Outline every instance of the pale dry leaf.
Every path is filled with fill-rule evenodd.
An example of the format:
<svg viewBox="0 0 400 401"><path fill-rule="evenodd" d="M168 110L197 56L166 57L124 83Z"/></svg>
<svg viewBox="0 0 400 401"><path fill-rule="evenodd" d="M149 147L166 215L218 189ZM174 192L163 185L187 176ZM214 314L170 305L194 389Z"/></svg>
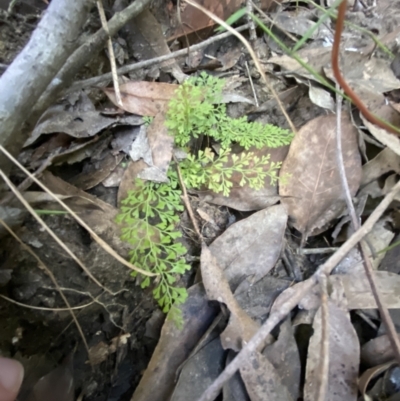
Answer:
<svg viewBox="0 0 400 401"><path fill-rule="evenodd" d="M248 342L258 329L259 325L250 318L240 307L232 293L227 280L219 264L208 247L203 242L201 256L201 270L203 282L209 300L214 300L219 302L225 304L231 313L228 325L221 335L221 342L224 349L231 349L237 352L242 348L243 342Z"/></svg>
<svg viewBox="0 0 400 401"><path fill-rule="evenodd" d="M224 271L224 273L230 285L236 287L244 277L250 276L253 283L264 277L275 265L281 253L283 236L286 228L287 220L287 213L284 206L280 205L275 205L255 213L249 217L232 225L210 245L210 250L214 255L218 257L218 263Z"/></svg>
<svg viewBox="0 0 400 401"><path fill-rule="evenodd" d="M362 120L365 125L373 136L379 141L383 144L390 148L393 152L400 156L400 138L394 134L390 133L384 129L380 128L375 125L371 123L361 114L360 115Z"/></svg>
<svg viewBox="0 0 400 401"><path fill-rule="evenodd" d="M124 84L120 85L121 98L123 104L122 109L128 112L142 116L155 116L164 109L168 103L173 97L179 85L166 83L142 81L136 82L131 81ZM118 107L120 107L116 100L115 93L113 88L104 88L103 90L110 100Z"/></svg>
<svg viewBox="0 0 400 401"><path fill-rule="evenodd" d="M363 187L373 181L377 179L388 172L393 171L400 175L400 155L394 152L388 147L387 147L371 160L363 166L362 171L363 169L362 180L360 186Z"/></svg>
<svg viewBox="0 0 400 401"><path fill-rule="evenodd" d="M207 388L217 378L224 368L226 356L226 352L221 345L220 339L218 337L209 342L196 353L189 358L184 364L179 376L178 382L175 388L172 396L169 401L178 401L197 400Z"/></svg>
<svg viewBox="0 0 400 401"><path fill-rule="evenodd" d="M391 342L387 334L386 334L370 340L361 347L361 359L362 363L372 367L392 361L395 357L391 343ZM400 334L398 334L399 340L400 338Z"/></svg>
<svg viewBox="0 0 400 401"><path fill-rule="evenodd" d="M264 349L262 353L274 367L279 375L282 385L286 387L293 400L298 400L300 395L299 393L302 367L301 365L298 345L295 339L294 332L291 319L288 317L279 325L279 334L278 338L275 342Z"/></svg>
<svg viewBox="0 0 400 401"><path fill-rule="evenodd" d="M301 128L291 143L289 153L281 168L280 177L290 176L280 186L279 193L282 198L282 202L288 209L289 216L293 219L293 226L303 234L303 238L323 232L333 220L343 212L345 205L341 182L337 167L336 150L336 115L316 117ZM347 115L342 117L342 149L345 169L351 195L355 195L361 179L361 158L359 153L357 140L358 134Z"/></svg>
<svg viewBox="0 0 400 401"><path fill-rule="evenodd" d="M328 303L329 329L329 374L325 401L353 401L357 400L357 382L358 376L360 355L359 340L350 320L349 314L329 300ZM316 401L321 379L320 371L321 361L321 330L322 326L321 311L320 309L315 316L313 327L314 333L310 340L307 357L306 378L306 382L304 386L304 401Z"/></svg>
<svg viewBox="0 0 400 401"><path fill-rule="evenodd" d="M334 275L330 276L328 280L331 289L340 291L340 287L343 287L347 302L347 306L349 310L362 309L377 309L375 298L371 291L369 282L364 272L357 272L356 274ZM388 309L396 309L400 308L400 276L391 272L381 271L374 271L375 279L382 301ZM320 293L319 286L315 286L302 300L299 304L300 308L308 310L318 308L320 304Z"/></svg>
<svg viewBox="0 0 400 401"><path fill-rule="evenodd" d="M252 401L295 401L291 396L287 388L282 383L281 375L268 360L265 356L258 352L253 352L245 362L240 369L240 372L251 400Z"/></svg>

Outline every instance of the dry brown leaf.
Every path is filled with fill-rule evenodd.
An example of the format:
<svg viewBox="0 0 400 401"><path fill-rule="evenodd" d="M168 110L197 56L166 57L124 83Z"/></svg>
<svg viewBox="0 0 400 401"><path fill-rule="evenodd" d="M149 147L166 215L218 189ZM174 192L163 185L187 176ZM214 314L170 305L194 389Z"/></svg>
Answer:
<svg viewBox="0 0 400 401"><path fill-rule="evenodd" d="M135 38L130 40L130 46L135 57L139 60L145 60L169 54L171 53L165 38L160 24L148 8L146 9L131 22L127 24L126 28L129 32L130 38ZM181 70L174 58L160 63L160 68L166 73L171 73L180 82L184 81L185 75Z"/></svg>
<svg viewBox="0 0 400 401"><path fill-rule="evenodd" d="M155 116L162 111L174 95L176 90L180 86L175 84L142 81L136 82L131 81L121 85L120 86L121 97L123 105L122 109L128 112L142 116ZM120 107L116 100L115 93L113 88L103 88L104 92L117 107Z"/></svg>
<svg viewBox="0 0 400 401"><path fill-rule="evenodd" d="M242 347L243 342L248 342L258 329L259 325L255 322L240 308L231 291L227 280L223 272L216 259L207 246L203 242L201 256L201 270L203 282L209 300L214 300L225 304L229 310L231 314L228 325L221 335L221 342L224 349L228 348L238 352Z"/></svg>
<svg viewBox="0 0 400 401"><path fill-rule="evenodd" d="M180 401L195 400L199 399L208 386L217 378L224 368L225 365L226 353L222 346L219 338L218 337L208 343L186 361L180 373L178 382L175 388L172 396L169 401Z"/></svg>
<svg viewBox="0 0 400 401"><path fill-rule="evenodd" d="M371 291L369 282L364 272L358 272L357 274L333 275L329 277L328 281L332 291L339 291L342 286L347 300L347 306L349 310L360 309L377 309L376 301ZM384 271L374 271L375 279L382 301L388 309L395 309L400 308L400 276L396 274ZM318 308L320 304L320 297L319 286L315 286L313 290L308 293L302 300L299 305L300 307L308 310Z"/></svg>
<svg viewBox="0 0 400 401"><path fill-rule="evenodd" d="M362 187L377 179L388 172L393 171L400 175L400 156L394 152L388 147L387 147L379 153L375 158L371 160L363 166L362 170L363 170L362 180L360 186Z"/></svg>
<svg viewBox="0 0 400 401"><path fill-rule="evenodd" d="M251 276L252 282L256 282L265 276L274 266L281 252L283 236L286 228L287 220L287 214L285 208L281 205L276 205L255 213L246 219L240 221L232 225L210 245L210 250L214 255L218 257L218 263L224 271L225 276L231 286L236 287L244 277Z"/></svg>
<svg viewBox="0 0 400 401"><path fill-rule="evenodd" d="M299 349L295 338L291 320L289 316L279 325L279 334L278 338L275 342L264 349L262 353L275 368L280 378L282 385L286 387L290 395L292 400L298 400L300 393L299 394L302 367L300 362Z"/></svg>
<svg viewBox="0 0 400 401"><path fill-rule="evenodd" d="M287 388L282 383L282 377L281 375L268 360L266 357L258 352L253 352L240 369L240 372L251 400L252 401L295 401L291 396Z"/></svg>
<svg viewBox="0 0 400 401"><path fill-rule="evenodd" d="M336 150L336 116L329 115L316 118L309 122L300 129L290 145L289 153L283 165L279 176L287 181L280 184L279 192L282 198L282 203L287 206L289 216L294 219L293 226L300 231L305 239L310 235L315 235L325 230L330 222L343 212L345 206L340 177L337 169ZM357 138L358 134L347 115L342 117L342 149L346 174L351 194L355 195L361 179L361 160L358 148Z"/></svg>
<svg viewBox="0 0 400 401"><path fill-rule="evenodd" d="M350 320L349 314L329 300L328 303L329 327L329 374L325 401L352 401L357 400L357 382L358 376L360 355L359 340ZM313 327L314 333L310 340L307 359L306 378L306 382L304 386L304 401L314 401L318 399L317 395L319 390L321 377L320 373L321 359L321 327L322 323L321 316L321 310L319 310L315 317Z"/></svg>
<svg viewBox="0 0 400 401"><path fill-rule="evenodd" d="M362 346L361 351L361 361L368 366L374 366L386 363L392 361L395 357L391 343L389 337L385 334L369 341ZM400 338L400 334L398 334L399 339Z"/></svg>
<svg viewBox="0 0 400 401"><path fill-rule="evenodd" d="M392 151L398 155L400 155L400 138L396 135L390 133L384 129L380 128L366 120L362 114L360 114L362 120L365 125L373 136L379 141L383 144L390 148Z"/></svg>
<svg viewBox="0 0 400 401"><path fill-rule="evenodd" d="M188 289L189 296L187 300L184 304L179 306L183 314L184 324L182 329L178 328L175 322L171 319L167 318L163 326L160 339L149 363L147 368L142 377L140 382L133 395L130 401L153 401L168 400L173 390L175 383L176 372L178 368L187 358L209 326L210 323L216 315L217 308L209 303L205 295L204 288L200 285L196 285Z"/></svg>
<svg viewBox="0 0 400 401"><path fill-rule="evenodd" d="M76 176L71 180L71 184L81 189L86 190L92 188L100 183L111 174L111 173L118 165L124 157L122 154L115 156L108 152L107 152L101 160L94 160L89 164L86 165L84 171Z"/></svg>
<svg viewBox="0 0 400 401"><path fill-rule="evenodd" d="M168 40L170 41L180 37L203 29L209 27L211 27L216 23L202 12L191 5L185 4L183 10L180 14L181 24L176 29L172 36ZM196 2L201 5L221 19L225 20L236 11L242 6L242 0L226 0L222 2L218 2L213 0L200 0ZM261 5L262 9L266 10L270 9L283 0L261 0Z"/></svg>

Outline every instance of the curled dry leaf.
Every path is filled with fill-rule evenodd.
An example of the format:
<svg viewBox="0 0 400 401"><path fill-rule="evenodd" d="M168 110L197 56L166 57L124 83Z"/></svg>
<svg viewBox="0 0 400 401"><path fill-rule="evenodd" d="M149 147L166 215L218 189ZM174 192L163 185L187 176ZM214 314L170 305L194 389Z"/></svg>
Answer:
<svg viewBox="0 0 400 401"><path fill-rule="evenodd" d="M336 116L330 115L316 118L304 125L298 132L290 146L289 154L284 162L279 176L285 180L281 182L279 192L282 197L282 203L287 206L289 215L294 221L293 226L300 231L305 239L310 235L315 235L325 230L329 224L343 212L345 205L340 178L337 167L336 152ZM357 192L361 178L361 158L358 150L357 131L353 126L348 116L344 115L341 122L342 136L342 148L345 170L352 196Z"/></svg>
<svg viewBox="0 0 400 401"><path fill-rule="evenodd" d="M174 95L175 91L180 85L155 82L149 82L145 81L135 82L131 81L124 84L120 85L120 89L123 106L122 109L128 112L142 116L154 116L165 108L167 104ZM120 107L116 100L115 93L113 88L104 88L103 90L110 100L118 107Z"/></svg>
<svg viewBox="0 0 400 401"><path fill-rule="evenodd" d="M358 337L350 320L348 313L329 300L328 303L328 318L329 324L328 328L329 336L329 374L325 401L353 401L357 400L357 381L358 377L360 352ZM319 374L321 363L321 331L322 327L321 310L319 310L315 317L313 327L314 333L310 340L307 359L306 378L306 382L304 386L304 401L314 401L318 399L317 395L321 384L321 375Z"/></svg>

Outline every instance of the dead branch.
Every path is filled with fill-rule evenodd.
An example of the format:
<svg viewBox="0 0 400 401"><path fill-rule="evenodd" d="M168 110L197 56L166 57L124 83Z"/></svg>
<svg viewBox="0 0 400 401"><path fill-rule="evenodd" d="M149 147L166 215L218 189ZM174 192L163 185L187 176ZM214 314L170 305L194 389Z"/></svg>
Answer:
<svg viewBox="0 0 400 401"><path fill-rule="evenodd" d="M51 81L56 75L76 46L76 42L93 2L86 0L53 0L42 19L33 33L29 42L5 72L0 79L0 144L9 150L13 155L17 155L26 139L26 132L24 135L21 129L36 102ZM0 168L7 173L11 165L8 159L0 154Z"/></svg>

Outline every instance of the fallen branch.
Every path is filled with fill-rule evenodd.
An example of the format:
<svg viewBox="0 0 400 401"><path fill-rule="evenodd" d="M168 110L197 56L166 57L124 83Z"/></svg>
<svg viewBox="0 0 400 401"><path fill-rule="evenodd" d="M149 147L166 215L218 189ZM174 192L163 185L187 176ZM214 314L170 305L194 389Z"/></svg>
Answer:
<svg viewBox="0 0 400 401"><path fill-rule="evenodd" d="M26 139L21 129L36 102L63 65L76 46L76 42L93 2L86 0L53 0L42 19L33 33L28 43L5 72L0 79L0 145L8 149L12 155L17 155ZM7 173L11 166L9 160L0 154L0 168Z"/></svg>

